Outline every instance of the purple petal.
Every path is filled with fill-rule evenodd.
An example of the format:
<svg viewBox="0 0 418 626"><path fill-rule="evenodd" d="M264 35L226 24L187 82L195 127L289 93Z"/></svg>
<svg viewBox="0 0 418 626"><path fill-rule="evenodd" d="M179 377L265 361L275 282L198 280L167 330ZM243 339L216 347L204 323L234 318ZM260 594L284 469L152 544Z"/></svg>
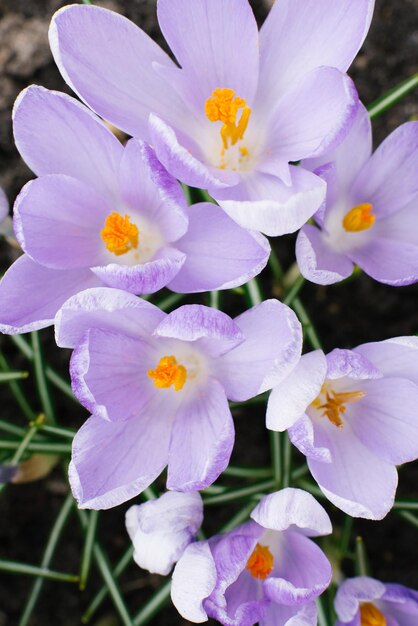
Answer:
<svg viewBox="0 0 418 626"><path fill-rule="evenodd" d="M336 349L326 355L327 365L327 378L331 380L336 380L347 376L355 380L377 379L382 377L382 373L376 368L374 364L361 354L353 350Z"/></svg>
<svg viewBox="0 0 418 626"><path fill-rule="evenodd" d="M345 279L352 274L353 268L353 263L347 256L336 251L329 245L326 233L322 233L316 226L306 224L299 232L296 243L296 257L300 272L306 279L317 284L326 285L333 284Z"/></svg>
<svg viewBox="0 0 418 626"><path fill-rule="evenodd" d="M317 626L317 611L315 602L308 603L301 606L291 606L279 605L273 602L269 604L264 617L260 622L260 626Z"/></svg>
<svg viewBox="0 0 418 626"><path fill-rule="evenodd" d="M402 286L411 284L418 281L418 246L409 242L392 240L389 238L378 237L370 240L364 245L351 251L350 256L351 260L357 264L369 275L377 281L394 286Z"/></svg>
<svg viewBox="0 0 418 626"><path fill-rule="evenodd" d="M208 542L199 542L188 546L176 566L173 573L172 579L171 596L173 603L181 615L186 619L195 623L201 623L207 621L207 615L202 603L211 593L216 583L216 567L209 546Z"/></svg>
<svg viewBox="0 0 418 626"><path fill-rule="evenodd" d="M264 302L247 311L235 319L235 323L241 330L245 338L241 344L217 361L217 374L223 385L230 400L244 401L258 394L270 389L281 382L295 366L300 357L302 342L302 335L300 323L294 313L285 305L276 300L271 299Z"/></svg>
<svg viewBox="0 0 418 626"><path fill-rule="evenodd" d="M213 190L236 185L241 178L238 173L213 167L205 164L205 160L200 150L194 142L187 146L180 136L165 121L152 113L149 120L151 140L158 158L164 166L172 175L188 185L200 188Z"/></svg>
<svg viewBox="0 0 418 626"><path fill-rule="evenodd" d="M226 3L222 0L195 0L191 3L187 0L158 0L158 20L164 36L192 86L195 93L196 112L204 113L204 104L216 88L232 88L240 98L244 98L251 105L257 87L258 77L259 47L257 23L247 0L230 0Z"/></svg>
<svg viewBox="0 0 418 626"><path fill-rule="evenodd" d="M399 378L390 378L386 377L379 380L362 381L361 389L366 394L357 406L347 406L347 416L354 433L365 446L375 454L389 463L397 465L418 459L418 422L417 417L418 395L418 388L413 382Z"/></svg>
<svg viewBox="0 0 418 626"><path fill-rule="evenodd" d="M384 376L390 376L404 378L408 379L418 385L418 337L414 336L407 336L405 337L399 337L380 342L376 342L363 344L355 348L355 352L360 353L370 361L381 371Z"/></svg>
<svg viewBox="0 0 418 626"><path fill-rule="evenodd" d="M203 504L200 494L196 493L183 494L176 492L167 492L155 500L150 501L138 506L133 506L126 512L126 527L134 547L134 560L141 567L152 573L163 575L168 575L172 567L179 559L188 545L193 541L203 521Z"/></svg>
<svg viewBox="0 0 418 626"><path fill-rule="evenodd" d="M212 195L216 198L220 205L232 219L245 228L262 232L270 236L278 236L296 231L314 214L324 201L326 192L326 185L320 178L300 167L290 166L291 185L287 186L277 177L259 172L248 173L242 180L240 184L230 189L212 191Z"/></svg>
<svg viewBox="0 0 418 626"><path fill-rule="evenodd" d="M105 261L106 251L100 234L105 223L106 215L110 213L112 208L105 198L77 179L62 175L47 175L26 184L17 198L14 209L14 226L17 238L24 251L28 253L35 261L47 267L64 270L89 267Z"/></svg>
<svg viewBox="0 0 418 626"><path fill-rule="evenodd" d="M166 315L157 307L133 295L120 290L105 288L87 289L65 302L57 316L55 322L55 333L57 345L63 347L74 348L89 328L97 328L121 333L134 338L147 338Z"/></svg>
<svg viewBox="0 0 418 626"><path fill-rule="evenodd" d="M347 75L332 67L322 67L314 70L304 77L303 81L299 82L279 101L272 114L269 129L271 136L269 140L269 146L274 154L281 156L284 161L297 161L303 159L317 157L332 149L346 136L354 120L358 106L358 97L354 85Z"/></svg>
<svg viewBox="0 0 418 626"><path fill-rule="evenodd" d="M385 585L386 589L381 602L384 613L387 618L396 620L396 624L403 626L415 626L418 614L418 595L417 591L408 588L401 585L389 583Z"/></svg>
<svg viewBox="0 0 418 626"><path fill-rule="evenodd" d="M267 262L270 251L270 247L267 240L259 234L249 232L241 228L218 207L210 203L194 204L189 213L189 228L187 233L176 243L176 247L186 254L186 260L179 274L171 281L169 288L175 291L187 293L223 289L229 289L243 284L261 272Z"/></svg>
<svg viewBox="0 0 418 626"><path fill-rule="evenodd" d="M337 428L327 420L315 424L315 445L330 449L332 457L332 463L319 462L308 458L308 465L312 475L328 499L339 508L351 516L375 520L382 519L389 511L393 504L398 480L396 468L378 457L362 444L355 435L347 419L342 429Z"/></svg>
<svg viewBox="0 0 418 626"><path fill-rule="evenodd" d="M244 335L237 323L226 314L218 310L201 305L183 305L165 317L153 332L155 337L173 338L189 342L197 342L197 345L212 356L218 356L233 349L243 341Z"/></svg>
<svg viewBox="0 0 418 626"><path fill-rule="evenodd" d="M352 190L354 205L368 201L372 204L378 220L391 214L407 206L411 200L415 200L418 192L418 181L416 175L418 164L418 122L408 122L399 127L382 143L363 168L356 179Z"/></svg>
<svg viewBox="0 0 418 626"><path fill-rule="evenodd" d="M22 255L7 271L0 283L0 297L2 304L2 313L0 317L0 331L7 334L25 333L52 325L57 311L69 297L84 289L98 285L100 281L87 269L67 270L55 270L47 268L34 262L26 255Z"/></svg>
<svg viewBox="0 0 418 626"><path fill-rule="evenodd" d="M120 176L121 191L124 202L133 210L144 216L157 226L165 241L170 242L175 241L187 232L188 221L185 198L180 185L165 169L156 157L154 151L148 146L142 142L132 139L126 145L121 163Z"/></svg>
<svg viewBox="0 0 418 626"><path fill-rule="evenodd" d="M303 355L297 365L286 378L273 388L268 401L266 417L266 427L271 430L282 432L295 424L304 414L307 408L316 398L319 394L326 377L327 367L325 355L321 350Z"/></svg>
<svg viewBox="0 0 418 626"><path fill-rule="evenodd" d="M385 585L379 581L369 577L363 576L358 577L345 580L340 586L337 592L335 600L335 608L339 619L345 623L350 621L355 618L359 610L360 603L364 602L377 600L381 598L385 591Z"/></svg>
<svg viewBox="0 0 418 626"><path fill-rule="evenodd" d="M299 605L311 601L325 590L331 581L332 571L331 565L322 550L310 539L298 533L287 530L283 532L280 543L281 547L278 565L270 577L265 580L263 586L268 598L280 604L293 605Z"/></svg>
<svg viewBox="0 0 418 626"><path fill-rule="evenodd" d="M167 406L160 402L147 414L138 419L120 422L110 422L94 416L89 418L75 436L73 443L72 459L69 470L69 478L73 494L81 508L106 509L116 506L138 495L156 479L167 463L170 434L170 416Z"/></svg>
<svg viewBox="0 0 418 626"><path fill-rule="evenodd" d="M374 6L374 0L360 0L353 11L352 0L342 0L336 3L332 0L282 0L274 4L260 32L260 90L265 100L265 107L267 111L292 84L313 69L322 66L331 66L343 71L347 70L361 46L369 28Z"/></svg>
<svg viewBox="0 0 418 626"><path fill-rule="evenodd" d="M215 481L228 465L234 442L234 429L232 417L224 390L217 380L210 378L205 386L201 389L196 391L194 397L182 403L176 413L173 428L169 454L167 488L180 491L194 491L206 488Z"/></svg>
<svg viewBox="0 0 418 626"><path fill-rule="evenodd" d="M151 110L162 116L169 122L180 125L186 121L184 105L178 96L154 70L153 65L158 64L167 67L176 67L157 44L129 20L114 12L100 7L71 5L64 7L55 13L50 26L49 39L54 58L63 77L73 90L94 110L101 116L129 134L146 140L148 136L148 117Z"/></svg>
<svg viewBox="0 0 418 626"><path fill-rule="evenodd" d="M286 488L263 497L250 515L253 520L266 529L277 531L294 530L306 536L318 536L330 534L332 530L330 518L324 509L315 499L312 495L300 489Z"/></svg>
<svg viewBox="0 0 418 626"><path fill-rule="evenodd" d="M169 284L181 269L186 259L186 255L174 248L166 247L159 251L157 258L145 263L132 266L120 265L113 263L98 267L93 267L92 270L107 286L124 290L136 294L152 294Z"/></svg>
<svg viewBox="0 0 418 626"><path fill-rule="evenodd" d="M108 199L118 200L118 186L117 175L123 150L119 142L109 130L105 127L104 123L79 102L65 94L49 90L33 85L23 91L16 100L13 113L14 134L17 147L28 166L39 176L47 174L64 174L75 178L92 187Z"/></svg>
<svg viewBox="0 0 418 626"><path fill-rule="evenodd" d="M293 445L303 454L308 458L324 463L331 463L332 459L329 449L325 447L320 447L314 439L314 428L312 422L308 416L304 414L288 431L288 435Z"/></svg>
<svg viewBox="0 0 418 626"><path fill-rule="evenodd" d="M144 412L149 410L149 405L153 403L158 392L147 373L154 366L156 358L154 351L148 343L122 334L96 328L91 328L76 347L72 356L70 368L73 391L77 398L91 413L111 421L139 419ZM117 356L123 355L122 360Z"/></svg>

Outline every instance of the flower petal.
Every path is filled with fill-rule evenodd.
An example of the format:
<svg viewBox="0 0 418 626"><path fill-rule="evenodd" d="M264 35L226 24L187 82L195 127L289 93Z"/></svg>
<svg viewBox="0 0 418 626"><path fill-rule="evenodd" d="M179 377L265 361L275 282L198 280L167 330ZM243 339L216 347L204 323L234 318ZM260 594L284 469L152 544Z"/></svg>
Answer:
<svg viewBox="0 0 418 626"><path fill-rule="evenodd" d="M223 210L211 203L194 204L189 213L189 228L187 233L176 243L176 247L186 255L186 260L181 270L171 282L169 288L175 291L187 293L223 289L228 289L241 285L260 273L267 263L270 247L267 240L261 235L244 230L228 217Z"/></svg>
<svg viewBox="0 0 418 626"><path fill-rule="evenodd" d="M120 176L121 191L123 199L128 207L146 217L157 226L165 241L170 242L175 241L187 232L188 222L185 197L180 185L165 169L156 157L154 150L142 142L132 139L126 145L121 163Z"/></svg>
<svg viewBox="0 0 418 626"><path fill-rule="evenodd" d="M82 182L74 178L62 175L48 175L26 183L19 195L14 206L14 226L17 238L24 251L28 253L36 262L53 269L67 270L79 268L87 268L104 261L106 249L100 234L105 223L106 215L111 212L112 207L104 197Z"/></svg>
<svg viewBox="0 0 418 626"><path fill-rule="evenodd" d="M167 463L170 434L168 407L161 400L161 396L157 396L160 402L155 402L150 412L139 419L116 422L110 422L94 416L90 417L76 434L73 442L72 459L69 469L69 477L71 488L80 508L108 509L118 505L138 495L156 479Z"/></svg>
<svg viewBox="0 0 418 626"><path fill-rule="evenodd" d="M332 249L327 242L326 235L322 233L317 227L307 224L299 232L296 243L296 257L300 272L306 279L317 284L324 285L334 284L343 280L352 274L354 268L353 263L348 257Z"/></svg>
<svg viewBox="0 0 418 626"><path fill-rule="evenodd" d="M314 439L314 430L312 422L307 415L303 415L293 426L288 429L288 435L293 445L303 454L308 458L324 463L331 463L332 459L329 449L325 447L320 447Z"/></svg>
<svg viewBox="0 0 418 626"><path fill-rule="evenodd" d="M260 622L260 626L317 626L317 611L315 601L301 606L291 606L279 605L271 602L267 609L264 617Z"/></svg>
<svg viewBox="0 0 418 626"><path fill-rule="evenodd" d="M154 71L153 64L175 68L174 64L156 43L128 19L112 11L100 7L69 5L54 13L49 32L50 46L56 63L63 77L73 90L98 114L129 134L148 140L148 117L151 110L162 116L170 123L177 123L180 127L185 120L184 105L173 89Z"/></svg>
<svg viewBox="0 0 418 626"><path fill-rule="evenodd" d="M384 376L390 376L404 378L408 379L418 385L418 337L414 336L406 336L404 337L398 337L379 342L375 342L363 344L355 348L355 352L360 353L370 361L381 371Z"/></svg>
<svg viewBox="0 0 418 626"><path fill-rule="evenodd" d="M329 449L332 456L332 463L324 463L308 458L308 466L313 476L328 499L339 508L351 516L375 520L382 519L389 511L393 504L398 480L396 468L378 457L366 448L355 435L348 420L340 430L330 423L315 424L315 444Z"/></svg>
<svg viewBox="0 0 418 626"><path fill-rule="evenodd" d="M147 338L166 315L157 307L140 298L120 290L105 288L96 288L83 291L67 301L58 313L55 320L55 337L58 346L63 347L74 348L82 338L88 328L98 328L118 332L134 338Z"/></svg>
<svg viewBox="0 0 418 626"><path fill-rule="evenodd" d="M69 297L86 288L98 285L100 282L89 269L65 270L56 270L50 269L36 263L26 255L22 255L8 270L0 282L0 296L2 303L2 312L0 316L0 332L10 334L25 333L52 325L57 311Z"/></svg>
<svg viewBox="0 0 418 626"><path fill-rule="evenodd" d="M300 489L286 488L262 498L251 514L251 518L261 526L267 529L277 531L294 530L306 536L320 536L330 534L332 530L331 520L325 510L315 499L312 495Z"/></svg>
<svg viewBox="0 0 418 626"><path fill-rule="evenodd" d="M392 240L389 238L378 237L370 240L363 246L350 251L350 257L353 262L358 264L369 276L382 283L394 286L402 286L411 284L418 281L418 246L408 242Z"/></svg>
<svg viewBox="0 0 418 626"><path fill-rule="evenodd" d="M250 106L257 88L258 76L259 48L257 23L247 0L195 0L191 3L187 0L158 0L158 20L164 36L196 93L196 103L200 104L202 113L204 113L204 104L216 88L232 88L240 98L245 98Z"/></svg>
<svg viewBox="0 0 418 626"><path fill-rule="evenodd" d="M186 255L175 248L166 247L159 251L157 257L152 260L145 263L132 266L120 265L114 263L98 267L93 267L92 270L107 286L124 290L136 294L149 294L154 293L168 285L181 269L186 259Z"/></svg>
<svg viewBox="0 0 418 626"><path fill-rule="evenodd" d="M340 349L336 348L326 355L327 365L327 378L331 380L337 380L346 376L357 381L358 380L377 379L382 377L382 373L375 367L376 366L360 353L353 350Z"/></svg>
<svg viewBox="0 0 418 626"><path fill-rule="evenodd" d="M169 454L167 488L180 491L194 491L204 489L214 482L227 466L231 455L235 437L232 417L224 390L217 380L210 378L204 388L196 392L192 399L184 402L176 412L173 428ZM187 463L183 462L187 457Z"/></svg>
<svg viewBox="0 0 418 626"><path fill-rule="evenodd" d="M245 401L260 393L270 389L283 380L294 367L300 358L302 342L302 333L300 324L295 314L285 305L276 300L270 299L252 308L236 318L235 322L242 332L245 339L241 344L223 356L217 362L217 375L223 385L230 400L239 401Z"/></svg>
<svg viewBox="0 0 418 626"><path fill-rule="evenodd" d="M299 605L311 601L322 593L329 585L332 575L331 565L322 550L313 541L297 532L288 530L283 532L281 539L280 561L277 567L277 571L273 571L272 576L266 579L263 586L268 598L280 604L291 605Z"/></svg>
<svg viewBox="0 0 418 626"><path fill-rule="evenodd" d="M203 605L204 600L210 595L216 583L216 567L209 546L208 542L199 542L188 546L176 566L172 576L171 599L182 617L194 623L201 623L209 620Z"/></svg>
<svg viewBox="0 0 418 626"><path fill-rule="evenodd" d="M132 506L126 513L126 527L134 547L134 560L141 567L152 573L163 575L168 575L172 567L179 559L188 545L193 541L203 521L203 504L200 494L196 493L183 494L176 492L167 492L158 498L137 506Z"/></svg>
<svg viewBox="0 0 418 626"><path fill-rule="evenodd" d="M303 355L297 365L286 378L273 388L268 401L266 417L266 427L271 430L282 432L295 424L304 414L307 408L319 394L326 376L327 366L325 355L320 349L316 351Z"/></svg>
<svg viewBox="0 0 418 626"><path fill-rule="evenodd" d="M313 69L322 66L331 66L343 71L347 70L361 46L369 28L374 6L374 0L359 0L354 9L351 0L340 0L336 3L332 0L282 0L274 4L260 32L260 88L267 111L292 84Z"/></svg>
<svg viewBox="0 0 418 626"><path fill-rule="evenodd" d="M114 200L118 200L118 186L117 175L123 151L121 144L105 126L103 122L79 102L67 95L56 91L50 91L39 86L32 85L23 91L18 97L14 105L13 116L14 136L18 150L29 167L39 176L47 174L64 174L75 178L92 187L107 198Z"/></svg>
<svg viewBox="0 0 418 626"><path fill-rule="evenodd" d="M361 388L365 395L357 406L347 406L347 417L355 434L365 446L375 454L389 463L398 465L418 459L418 388L413 382L399 378L392 378L386 377L379 380L367 381L362 381Z"/></svg>
<svg viewBox="0 0 418 626"><path fill-rule="evenodd" d="M348 622L355 618L360 608L360 603L380 599L383 595L385 591L385 585L379 581L369 577L363 576L348 579L342 582L337 591L335 602L335 608L339 619L344 622Z"/></svg>
<svg viewBox="0 0 418 626"><path fill-rule="evenodd" d="M212 191L213 195L228 215L242 227L253 230L260 231L269 236L279 236L297 231L314 214L324 201L326 193L326 186L323 180L301 167L290 166L291 178L291 185L287 186L277 177L259 172L248 173L242 180L240 184L232 188Z"/></svg>
<svg viewBox="0 0 418 626"><path fill-rule="evenodd" d="M74 351L71 360L70 369L73 391L78 400L91 412L95 415L111 421L141 419L142 414L147 411L155 399L156 389L147 373L154 366L156 357L152 348L146 341L140 340L118 333L92 327L88 330Z"/></svg>

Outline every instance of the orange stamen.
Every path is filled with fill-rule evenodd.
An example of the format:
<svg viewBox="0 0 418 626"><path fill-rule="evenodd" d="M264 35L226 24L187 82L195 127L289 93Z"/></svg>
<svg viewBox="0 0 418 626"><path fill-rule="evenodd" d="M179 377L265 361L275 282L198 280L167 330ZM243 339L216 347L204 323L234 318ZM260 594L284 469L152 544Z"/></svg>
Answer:
<svg viewBox="0 0 418 626"><path fill-rule="evenodd" d="M343 227L348 232L359 232L371 228L375 221L375 216L372 211L374 207L369 203L364 203L352 208L345 216L343 220Z"/></svg>
<svg viewBox="0 0 418 626"><path fill-rule="evenodd" d="M246 104L245 100L236 96L234 90L225 88L218 88L213 91L212 96L206 100L205 107L205 113L210 122L216 122L221 121L223 125L220 132L223 143L224 149L228 149L229 145L235 145L239 140L243 139L249 121L251 110ZM237 117L239 109L243 110L240 118L237 122Z"/></svg>
<svg viewBox="0 0 418 626"><path fill-rule="evenodd" d="M263 546L258 543L247 562L246 568L251 574L255 578L262 580L266 579L272 571L274 566L274 558L270 550L267 546Z"/></svg>
<svg viewBox="0 0 418 626"><path fill-rule="evenodd" d="M148 370L148 376L154 381L154 385L159 388L170 388L173 384L175 391L178 391L182 389L186 381L187 371L183 365L179 364L174 356L163 356L160 360L155 370Z"/></svg>
<svg viewBox="0 0 418 626"><path fill-rule="evenodd" d="M113 212L107 216L104 227L101 232L101 236L108 250L114 254L119 256L138 246L138 227L130 222L130 216L128 215L123 216L116 212Z"/></svg>
<svg viewBox="0 0 418 626"><path fill-rule="evenodd" d="M386 626L387 622L385 617L377 607L371 603L364 603L360 608L360 614L361 626Z"/></svg>

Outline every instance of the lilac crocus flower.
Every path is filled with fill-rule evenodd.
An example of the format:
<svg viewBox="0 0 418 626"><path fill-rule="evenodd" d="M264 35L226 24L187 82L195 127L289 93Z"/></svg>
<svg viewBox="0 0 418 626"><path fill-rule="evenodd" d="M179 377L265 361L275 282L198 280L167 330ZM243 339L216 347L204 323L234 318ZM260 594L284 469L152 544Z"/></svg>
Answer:
<svg viewBox="0 0 418 626"><path fill-rule="evenodd" d="M126 527L134 547L134 553L133 558L138 565L152 573L163 575L168 575L173 566L179 559L188 545L195 539L203 521L203 503L199 493L182 493L173 491L165 493L158 498L139 505L131 506L126 514Z"/></svg>
<svg viewBox="0 0 418 626"><path fill-rule="evenodd" d="M342 280L350 275L355 264L379 282L397 286L406 285L418 281L418 175L418 122L404 123L390 135L372 155L371 124L366 110L361 104L353 128L342 144L332 153L306 164L327 181L327 197L323 207L315 217L316 225L305 225L298 235L296 253L300 271L307 279L319 284L331 284Z"/></svg>
<svg viewBox="0 0 418 626"><path fill-rule="evenodd" d="M245 312L234 320L220 311L199 305L185 305L167 315L153 305L128 293L108 288L88 290L71 298L58 313L56 320L56 338L59 346L75 348L70 365L74 394L93 414L74 438L70 477L73 492L80 505L87 508L108 508L132 498L153 482L168 463L167 487L172 490L188 492L205 488L215 480L228 464L234 440L234 427L227 399L245 401L271 388L287 375L299 359L302 339L300 322L289 308L276 300L269 300Z"/></svg>
<svg viewBox="0 0 418 626"><path fill-rule="evenodd" d="M243 230L218 207L210 203L200 203L188 209L180 185L161 165L150 148L136 140L130 140L124 148L103 122L77 101L63 94L33 86L24 91L17 100L14 110L14 129L17 146L24 159L39 178L28 183L17 198L14 210L14 225L17 238L25 253L7 272L0 285L1 310L0 330L7 333L25 332L52 324L57 310L72 295L88 287L109 285L137 294L152 293L166 286L175 291L192 292L229 288L242 284L259 272L266 264L270 248L263 235Z"/></svg>
<svg viewBox="0 0 418 626"><path fill-rule="evenodd" d="M335 607L338 618L335 626L415 626L418 622L418 592L398 584L384 583L369 577L362 576L345 580L338 589L335 601Z"/></svg>
<svg viewBox="0 0 418 626"><path fill-rule="evenodd" d="M272 391L267 408L267 428L278 431L287 430L291 441L307 458L309 469L326 497L349 515L371 519L382 519L392 507L398 482L396 466L418 458L418 337L400 337L385 341L360 345L353 350L334 350L326 356L320 350L304 355L289 376Z"/></svg>
<svg viewBox="0 0 418 626"><path fill-rule="evenodd" d="M332 573L330 563L319 547L309 538L332 533L330 518L320 504L309 494L301 490L288 488L264 497L251 514L252 520L227 533L188 546L176 566L173 574L172 601L183 617L195 623L207 622L208 616L216 619L225 626L249 626L258 623L262 626L317 626L317 617L314 599L323 592L330 582Z"/></svg>
<svg viewBox="0 0 418 626"><path fill-rule="evenodd" d="M374 0L341 0L281 0L275 3L259 34L248 0L157 0L159 25L179 65L175 64L146 34L125 18L108 10L89 6L68 6L58 11L53 18L50 30L50 44L56 62L66 82L92 109L121 129L152 144L160 160L172 175L191 186L208 189L228 214L242 226L275 236L298 230L320 206L325 196L325 183L304 168L288 164L293 161L319 156L339 143L349 129L358 104L355 88L345 73L366 36L374 9Z"/></svg>

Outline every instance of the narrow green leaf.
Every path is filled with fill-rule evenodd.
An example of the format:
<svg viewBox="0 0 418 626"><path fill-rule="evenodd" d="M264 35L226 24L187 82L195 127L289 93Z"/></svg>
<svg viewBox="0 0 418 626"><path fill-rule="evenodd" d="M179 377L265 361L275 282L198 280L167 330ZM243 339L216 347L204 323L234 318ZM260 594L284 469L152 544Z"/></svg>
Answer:
<svg viewBox="0 0 418 626"><path fill-rule="evenodd" d="M399 101L413 90L418 87L418 74L416 74L404 81L390 90L376 101L368 106L369 118L374 119L396 104Z"/></svg>
<svg viewBox="0 0 418 626"><path fill-rule="evenodd" d="M99 515L99 511L93 510L89 513L89 518L86 536L80 571L80 585L79 583L80 590L84 590L86 588L91 565L94 543L96 536Z"/></svg>
<svg viewBox="0 0 418 626"><path fill-rule="evenodd" d="M29 421L36 419L36 413L31 407L26 399L26 397L18 381L16 380L10 380L9 385L10 389L14 397L22 412ZM0 354L0 370L4 373L10 373L11 370L5 357L1 351Z"/></svg>
<svg viewBox="0 0 418 626"><path fill-rule="evenodd" d="M171 588L171 578L160 588L142 608L140 612L135 616L133 622L134 626L143 626L149 622L164 606L169 601Z"/></svg>
<svg viewBox="0 0 418 626"><path fill-rule="evenodd" d="M204 498L204 502L205 506L218 505L244 498L257 494L262 494L267 492L276 486L276 480L267 480L269 481L262 482L246 487L226 492L222 494Z"/></svg>
<svg viewBox="0 0 418 626"><path fill-rule="evenodd" d="M78 582L79 579L77 575L68 574L55 571L40 567L34 566L27 564L4 560L0 560L0 571L5 571L12 574L20 574L45 578L51 580L67 582Z"/></svg>
<svg viewBox="0 0 418 626"><path fill-rule="evenodd" d="M28 372L24 371L20 372L14 372L0 373L0 383L8 382L10 381L28 378L29 374Z"/></svg>
<svg viewBox="0 0 418 626"><path fill-rule="evenodd" d="M43 356L41 346L39 334L37 331L31 332L33 355L34 353L34 361L35 379L39 395L41 401L41 405L45 415L47 423L54 424L56 420L55 421L54 411L51 398L49 392L44 366Z"/></svg>

